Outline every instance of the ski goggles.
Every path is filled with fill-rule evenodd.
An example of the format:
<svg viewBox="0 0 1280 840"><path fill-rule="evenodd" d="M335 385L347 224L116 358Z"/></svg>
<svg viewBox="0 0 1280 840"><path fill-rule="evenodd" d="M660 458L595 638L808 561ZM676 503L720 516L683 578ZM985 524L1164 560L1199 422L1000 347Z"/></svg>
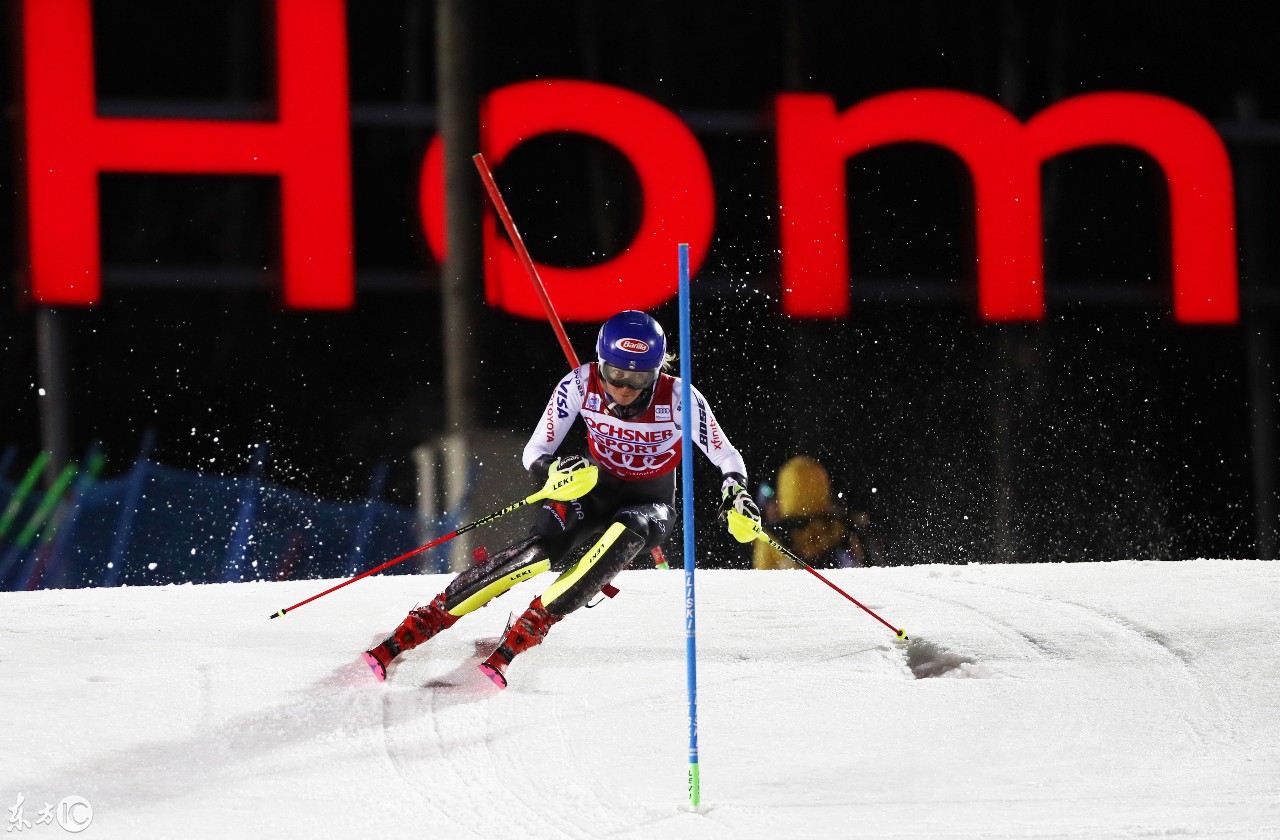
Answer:
<svg viewBox="0 0 1280 840"><path fill-rule="evenodd" d="M601 362L599 368L601 375L605 382L616 388L627 388L637 390L642 390L649 387L657 380L658 370L642 371L625 370L614 366L606 362Z"/></svg>

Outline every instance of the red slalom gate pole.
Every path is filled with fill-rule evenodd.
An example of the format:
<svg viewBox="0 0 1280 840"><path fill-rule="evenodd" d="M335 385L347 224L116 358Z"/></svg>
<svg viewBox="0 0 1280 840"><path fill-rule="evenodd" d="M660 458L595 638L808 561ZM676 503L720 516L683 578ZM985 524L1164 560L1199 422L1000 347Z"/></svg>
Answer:
<svg viewBox="0 0 1280 840"><path fill-rule="evenodd" d="M475 153L473 160L492 203L501 219L518 256L528 275L571 368L575 370L581 365L535 266L496 183L491 170L482 153ZM652 551L656 567L666 569L667 563L660 547L655 547Z"/></svg>
<svg viewBox="0 0 1280 840"><path fill-rule="evenodd" d="M570 364L572 369L578 369L580 363L549 297L528 251L516 227L513 219L501 195L488 164L481 153L475 153L473 160L491 200L501 219L519 258L529 276L550 323Z"/></svg>

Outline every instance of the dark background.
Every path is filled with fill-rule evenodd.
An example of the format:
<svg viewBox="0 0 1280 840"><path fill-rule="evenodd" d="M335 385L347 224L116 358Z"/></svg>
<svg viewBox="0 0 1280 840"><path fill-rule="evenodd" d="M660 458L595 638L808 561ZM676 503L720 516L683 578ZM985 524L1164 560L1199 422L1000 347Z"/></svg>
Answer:
<svg viewBox="0 0 1280 840"><path fill-rule="evenodd" d="M1280 62L1264 4L940 2L477 3L481 89L540 77L586 78L637 91L686 118L711 163L718 208L712 249L695 283L693 375L758 482L798 452L821 459L847 507L874 511L893 563L1257 556L1275 522L1259 522L1252 426L1275 398L1270 335L1275 318ZM147 428L156 430L156 461L222 475L245 472L254 443L271 444L265 479L330 499L363 499L376 464L391 464L388 499L413 505L417 487L409 451L444 430L438 267L425 245L415 199L422 157L435 129L435 28L433 3L348 3L357 283L356 308L339 314L285 311L277 301L277 189L272 179L121 174L102 176L104 300L96 309L68 310L73 446L105 445L108 475L130 467ZM1194 108L1218 128L1233 158L1242 262L1242 323L1225 327L1181 326L1171 318L1166 187L1151 158L1128 148L1070 152L1044 165L1048 318L1035 325L988 325L977 317L969 175L950 153L914 143L867 152L848 163L853 314L842 322L796 322L780 312L775 148L768 114L774 94L788 90L830 93L842 109L874 95L916 87L954 88L994 99L1023 120L1067 96L1119 89L1161 94ZM250 118L268 111L272 93L271 18L260 0L185 5L151 0L93 2L99 113ZM620 157L598 141L567 134L538 138L515 150L495 173L534 258L577 266L614 255L636 229L635 180ZM10 3L0 42L7 46L0 159L0 446L16 445L24 465L41 449L34 312L23 300L16 3ZM566 364L549 326L489 311L482 319L479 416L484 427L528 434ZM746 562L706 516L699 533L711 555ZM698 473L700 510L712 510L718 481L703 460ZM589 358L598 325L570 325L577 353ZM675 301L653 312L675 337Z"/></svg>

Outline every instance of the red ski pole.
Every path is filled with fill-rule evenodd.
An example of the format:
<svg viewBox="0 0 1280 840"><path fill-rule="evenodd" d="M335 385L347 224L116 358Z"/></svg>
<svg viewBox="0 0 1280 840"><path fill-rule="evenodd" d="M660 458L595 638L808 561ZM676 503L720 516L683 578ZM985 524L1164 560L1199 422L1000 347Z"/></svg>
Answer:
<svg viewBox="0 0 1280 840"><path fill-rule="evenodd" d="M594 486L598 476L597 468L593 467L549 478L543 488L531 495L502 509L461 527L426 544L346 580L328 589L289 607L283 608L268 617L272 619L286 614L341 588L391 567L403 561L527 505L549 498L564 501L576 498L586 493Z"/></svg>
<svg viewBox="0 0 1280 840"><path fill-rule="evenodd" d="M736 537L740 531L745 537L749 532L756 539L763 541L820 580L892 631L899 640L910 641L903 628L896 628L880 616L847 593L813 568L797 555L766 533L761 526L735 511L731 510L727 513L731 520L731 529Z"/></svg>

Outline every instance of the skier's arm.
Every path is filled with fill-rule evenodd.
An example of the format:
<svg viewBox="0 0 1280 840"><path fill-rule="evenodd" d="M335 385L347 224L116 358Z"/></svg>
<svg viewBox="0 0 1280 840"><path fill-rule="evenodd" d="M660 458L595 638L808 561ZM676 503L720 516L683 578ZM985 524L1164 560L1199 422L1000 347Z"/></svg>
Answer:
<svg viewBox="0 0 1280 840"><path fill-rule="evenodd" d="M759 532L761 520L759 509L746 488L746 467L742 456L730 442L719 425L705 398L692 385L690 389L694 405L690 421L685 423L685 413L678 408L677 412L682 429L687 431L686 440L693 440L722 472L723 477L719 518L727 523L733 536L741 542L752 542ZM727 516L731 510L745 518L745 523L736 522Z"/></svg>
<svg viewBox="0 0 1280 840"><path fill-rule="evenodd" d="M726 479L732 477L741 485L745 486L747 469L741 454L732 444L719 425L705 398L697 389L691 386L690 390L694 406L690 419L687 423L679 395L676 399L676 416L687 441L692 440L722 472ZM677 378L676 395L680 393L680 384Z"/></svg>
<svg viewBox="0 0 1280 840"><path fill-rule="evenodd" d="M571 427L581 408L586 388L586 378L589 368L586 364L565 376L558 384L552 394L540 422L533 432L523 452L523 466L536 478L545 482L551 462L555 460L555 454Z"/></svg>

